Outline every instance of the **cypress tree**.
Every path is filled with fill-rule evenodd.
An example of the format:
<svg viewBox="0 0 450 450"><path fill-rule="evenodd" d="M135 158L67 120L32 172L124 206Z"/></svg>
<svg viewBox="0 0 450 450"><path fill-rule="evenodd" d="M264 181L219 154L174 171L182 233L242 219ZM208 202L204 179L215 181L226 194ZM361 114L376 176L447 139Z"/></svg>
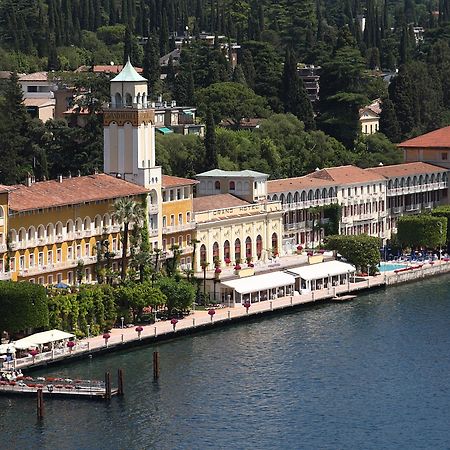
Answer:
<svg viewBox="0 0 450 450"><path fill-rule="evenodd" d="M162 56L166 55L169 51L169 31L168 20L167 15L165 7L163 10L162 19L162 24L160 30L159 40L160 48L160 56Z"/></svg>
<svg viewBox="0 0 450 450"><path fill-rule="evenodd" d="M182 105L186 106L194 104L194 81L192 69L190 62L184 64L180 67L180 71L178 75L175 80L175 98L178 105Z"/></svg>
<svg viewBox="0 0 450 450"><path fill-rule="evenodd" d="M247 85L244 73L240 64L238 64L235 68L233 72L232 79L233 82L239 83L244 85L247 86Z"/></svg>
<svg viewBox="0 0 450 450"><path fill-rule="evenodd" d="M132 35L130 30L128 26L127 26L125 30L124 41L123 65L125 65L129 57L131 60L132 52Z"/></svg>
<svg viewBox="0 0 450 450"><path fill-rule="evenodd" d="M218 168L218 160L215 129L215 124L212 112L209 108L206 117L206 131L204 143L206 156L206 163L207 165L206 170Z"/></svg>
<svg viewBox="0 0 450 450"><path fill-rule="evenodd" d="M55 41L55 37L52 33L49 39L49 51L47 65L47 70L50 71L56 71L60 69L59 63Z"/></svg>
<svg viewBox="0 0 450 450"><path fill-rule="evenodd" d="M150 35L147 40L145 48L143 66L143 75L148 81L148 89L150 95L155 96L157 83L159 82L160 76L159 53L158 49L157 40L154 35Z"/></svg>
<svg viewBox="0 0 450 450"><path fill-rule="evenodd" d="M383 97L382 100L382 109L380 117L380 131L386 135L392 142L400 142L400 130L399 125L395 111L394 105L389 97Z"/></svg>
<svg viewBox="0 0 450 450"><path fill-rule="evenodd" d="M242 70L244 74L246 82L249 87L253 89L255 84L256 74L252 53L248 50L244 50L242 53L240 58Z"/></svg>

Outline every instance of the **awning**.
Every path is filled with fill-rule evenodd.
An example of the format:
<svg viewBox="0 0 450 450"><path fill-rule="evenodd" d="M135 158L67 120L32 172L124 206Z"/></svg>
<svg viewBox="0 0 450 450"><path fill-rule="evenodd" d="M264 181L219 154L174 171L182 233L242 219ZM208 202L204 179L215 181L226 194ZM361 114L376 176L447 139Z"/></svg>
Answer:
<svg viewBox="0 0 450 450"><path fill-rule="evenodd" d="M58 330L55 329L47 331L38 333L28 336L13 343L14 347L18 349L26 349L40 345L56 341L67 339L74 337L73 334Z"/></svg>
<svg viewBox="0 0 450 450"><path fill-rule="evenodd" d="M170 129L166 127L159 127L161 128L157 128L157 132L158 131L163 134L164 134L164 135L173 133L173 130Z"/></svg>
<svg viewBox="0 0 450 450"><path fill-rule="evenodd" d="M16 351L15 346L15 345L11 343L9 344L4 344L0 345L0 354L3 355L8 353L15 354Z"/></svg>
<svg viewBox="0 0 450 450"><path fill-rule="evenodd" d="M280 271L259 275L247 277L224 282L220 283L224 286L233 289L239 293L244 294L267 290L275 288L293 285L295 284L295 278L291 275Z"/></svg>
<svg viewBox="0 0 450 450"><path fill-rule="evenodd" d="M326 262L293 268L289 268L288 271L291 274L304 280L314 280L326 278L329 276L334 276L346 274L355 272L355 267L347 263L339 261L328 261Z"/></svg>

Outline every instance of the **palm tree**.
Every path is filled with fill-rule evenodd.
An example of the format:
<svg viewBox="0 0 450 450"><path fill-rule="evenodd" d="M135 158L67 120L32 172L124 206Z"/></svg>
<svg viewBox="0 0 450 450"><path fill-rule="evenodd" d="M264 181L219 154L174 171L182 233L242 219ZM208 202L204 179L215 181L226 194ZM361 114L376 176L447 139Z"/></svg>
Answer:
<svg viewBox="0 0 450 450"><path fill-rule="evenodd" d="M145 212L141 205L130 198L120 198L114 202L114 215L118 221L118 222L123 224L122 249L121 274L121 279L124 280L126 276L127 266L127 259L129 235L130 228L133 227L140 226L145 218Z"/></svg>

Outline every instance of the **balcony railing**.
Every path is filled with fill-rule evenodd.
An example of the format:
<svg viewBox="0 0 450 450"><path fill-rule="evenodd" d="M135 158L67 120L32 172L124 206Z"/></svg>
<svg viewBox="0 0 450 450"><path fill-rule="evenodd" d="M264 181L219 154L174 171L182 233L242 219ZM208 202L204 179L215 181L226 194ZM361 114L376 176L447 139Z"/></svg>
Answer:
<svg viewBox="0 0 450 450"><path fill-rule="evenodd" d="M411 186L406 186L394 188L387 189L387 195L389 196L402 195L404 194L415 193L433 191L438 190L445 189L449 186L447 181L438 182Z"/></svg>
<svg viewBox="0 0 450 450"><path fill-rule="evenodd" d="M151 203L148 207L148 213L151 214L157 214L159 211L158 205L151 205Z"/></svg>
<svg viewBox="0 0 450 450"><path fill-rule="evenodd" d="M0 272L0 280L4 281L6 280L10 280L11 278L11 272Z"/></svg>
<svg viewBox="0 0 450 450"><path fill-rule="evenodd" d="M163 227L163 231L162 229L163 234L167 234L191 230L195 229L196 223L194 222L188 222L188 223L177 225Z"/></svg>
<svg viewBox="0 0 450 450"><path fill-rule="evenodd" d="M152 237L157 237L159 233L158 234L158 229L149 229L149 236Z"/></svg>
<svg viewBox="0 0 450 450"><path fill-rule="evenodd" d="M414 211L418 211L422 208L420 208L420 204L410 204L405 206L405 211L410 212Z"/></svg>
<svg viewBox="0 0 450 450"><path fill-rule="evenodd" d="M282 206L284 210L291 210L306 209L310 207L327 205L332 204L337 202L337 197L327 197L327 198L308 200L297 202L288 203L284 203Z"/></svg>

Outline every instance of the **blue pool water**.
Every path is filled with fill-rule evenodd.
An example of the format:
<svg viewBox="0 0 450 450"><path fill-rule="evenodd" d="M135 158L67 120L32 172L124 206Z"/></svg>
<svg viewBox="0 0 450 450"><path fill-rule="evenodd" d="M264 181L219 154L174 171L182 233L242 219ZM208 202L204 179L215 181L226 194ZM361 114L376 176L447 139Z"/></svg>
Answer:
<svg viewBox="0 0 450 450"><path fill-rule="evenodd" d="M407 265L398 263L395 263L381 262L379 268L380 272L394 271L395 270L407 267Z"/></svg>
<svg viewBox="0 0 450 450"><path fill-rule="evenodd" d="M106 369L114 373L121 366L125 374L125 396L110 401L45 400L45 419L39 423L36 419L36 402L34 398L0 397L0 449L79 450L153 449L158 450L273 450L446 449L450 448L450 275L434 279L361 294L351 302L315 305L273 316L167 342L80 361L35 373L77 378L102 378ZM161 377L157 383L152 381L152 353L156 347L161 353Z"/></svg>

